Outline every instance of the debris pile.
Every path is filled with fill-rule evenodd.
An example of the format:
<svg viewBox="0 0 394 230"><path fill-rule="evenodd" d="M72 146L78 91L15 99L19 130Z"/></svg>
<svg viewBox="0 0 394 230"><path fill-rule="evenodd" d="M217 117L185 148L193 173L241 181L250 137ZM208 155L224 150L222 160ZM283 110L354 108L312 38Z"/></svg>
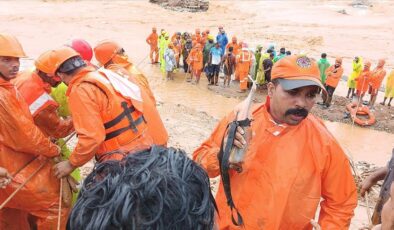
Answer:
<svg viewBox="0 0 394 230"><path fill-rule="evenodd" d="M207 11L209 7L209 0L148 0L152 3L158 4L163 7L167 9L183 12L183 11L194 12L200 12Z"/></svg>

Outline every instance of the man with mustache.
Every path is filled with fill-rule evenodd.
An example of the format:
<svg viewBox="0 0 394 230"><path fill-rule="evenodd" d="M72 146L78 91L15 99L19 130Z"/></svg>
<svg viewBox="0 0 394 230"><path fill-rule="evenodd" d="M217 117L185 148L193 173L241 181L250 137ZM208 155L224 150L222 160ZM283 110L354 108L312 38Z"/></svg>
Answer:
<svg viewBox="0 0 394 230"><path fill-rule="evenodd" d="M244 229L313 229L310 222L315 216L317 208L320 203L319 223L322 229L348 229L357 203L357 195L355 183L351 174L349 162L341 147L327 129L321 120L309 113L314 105L320 88L326 94L325 87L321 84L320 74L316 62L305 56L292 55L283 58L274 65L272 71L272 80L268 85L268 96L265 104L255 105L248 117L252 120L247 130L238 125L233 145L246 151L242 163L242 173L229 169L230 188L235 209L228 206L229 201L226 196L224 184L220 183L216 199L219 211L218 219L219 229L240 229L234 225L237 219L237 211L242 216ZM222 119L212 134L193 154L193 159L202 165L207 171L210 177L217 177L220 173L218 154L222 147L222 140L227 141L227 125L235 120L237 112L244 112L237 109ZM246 131L250 138L243 137Z"/></svg>

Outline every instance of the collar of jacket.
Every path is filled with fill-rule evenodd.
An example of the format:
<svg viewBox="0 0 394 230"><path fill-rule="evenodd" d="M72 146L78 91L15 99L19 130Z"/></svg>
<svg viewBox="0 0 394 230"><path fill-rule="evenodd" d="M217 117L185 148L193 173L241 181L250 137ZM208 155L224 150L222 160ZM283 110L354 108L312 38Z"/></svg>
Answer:
<svg viewBox="0 0 394 230"><path fill-rule="evenodd" d="M266 103L262 105L255 109L252 113L253 120L258 120L263 122L262 126L261 127L271 134L275 136L279 136L284 134L294 129L296 129L303 125L304 121L303 121L299 124L295 126L284 124L277 123L272 117L270 113L269 114L270 100L268 96L267 95ZM263 119L258 119L261 115ZM307 119L309 118L304 118Z"/></svg>
<svg viewBox="0 0 394 230"><path fill-rule="evenodd" d="M85 67L81 70L73 77L68 86L67 93L66 91L66 96L69 96L70 92L74 85L82 81L84 77L85 77L87 73L95 71L95 68L90 66L86 66L88 67Z"/></svg>
<svg viewBox="0 0 394 230"><path fill-rule="evenodd" d="M13 84L9 81L7 81L1 77L0 78L0 87L3 87L9 89L15 88Z"/></svg>

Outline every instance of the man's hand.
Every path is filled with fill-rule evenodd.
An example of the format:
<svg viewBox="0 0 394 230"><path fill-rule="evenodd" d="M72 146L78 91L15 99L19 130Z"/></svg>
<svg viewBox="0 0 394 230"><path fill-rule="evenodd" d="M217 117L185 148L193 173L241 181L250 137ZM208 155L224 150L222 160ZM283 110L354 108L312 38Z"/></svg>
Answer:
<svg viewBox="0 0 394 230"><path fill-rule="evenodd" d="M365 179L362 182L360 193L361 196L364 197L366 192L369 192L370 188L376 184L376 182L372 180L373 179L369 177Z"/></svg>
<svg viewBox="0 0 394 230"><path fill-rule="evenodd" d="M0 188L3 189L11 182L11 178L12 178L11 176L5 168L0 167Z"/></svg>
<svg viewBox="0 0 394 230"><path fill-rule="evenodd" d="M56 164L53 168L55 176L60 179L70 174L76 167L72 166L68 160L64 161L63 161Z"/></svg>
<svg viewBox="0 0 394 230"><path fill-rule="evenodd" d="M241 149L245 147L246 145L246 141L243 135L245 132L242 127L238 126L236 131L233 145ZM224 139L224 146L226 146L228 138L228 134L227 133Z"/></svg>

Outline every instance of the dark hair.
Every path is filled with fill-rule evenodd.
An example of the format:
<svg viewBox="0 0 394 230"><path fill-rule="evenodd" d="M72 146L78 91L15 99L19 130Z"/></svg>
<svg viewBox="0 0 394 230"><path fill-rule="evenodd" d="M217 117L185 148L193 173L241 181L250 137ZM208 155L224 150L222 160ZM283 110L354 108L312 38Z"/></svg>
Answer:
<svg viewBox="0 0 394 230"><path fill-rule="evenodd" d="M38 75L42 78L49 78L48 74L38 69L37 70L37 75Z"/></svg>
<svg viewBox="0 0 394 230"><path fill-rule="evenodd" d="M287 50L289 51L286 51L286 55L291 55L291 51Z"/></svg>
<svg viewBox="0 0 394 230"><path fill-rule="evenodd" d="M279 80L277 77L276 79L272 79L271 82L273 85L274 83L274 87L275 86L279 85Z"/></svg>
<svg viewBox="0 0 394 230"><path fill-rule="evenodd" d="M204 170L187 156L183 150L153 146L150 150L145 150L130 154L121 161L109 161L98 164L85 180L77 201L68 219L67 229L166 229L170 230L184 229L209 230L213 228L216 205L210 190L209 178Z"/></svg>
<svg viewBox="0 0 394 230"><path fill-rule="evenodd" d="M64 73L68 75L72 75L79 69L86 66L86 64L80 56L75 56L73 57L72 57L63 62L57 70L56 72L59 73Z"/></svg>
<svg viewBox="0 0 394 230"><path fill-rule="evenodd" d="M283 47L281 48L280 49L280 53L284 54L286 51L287 50Z"/></svg>
<svg viewBox="0 0 394 230"><path fill-rule="evenodd" d="M326 53L322 53L321 56L321 58L326 58L327 56L327 54Z"/></svg>
<svg viewBox="0 0 394 230"><path fill-rule="evenodd" d="M273 53L273 50L272 49L268 49L267 52L268 53Z"/></svg>

